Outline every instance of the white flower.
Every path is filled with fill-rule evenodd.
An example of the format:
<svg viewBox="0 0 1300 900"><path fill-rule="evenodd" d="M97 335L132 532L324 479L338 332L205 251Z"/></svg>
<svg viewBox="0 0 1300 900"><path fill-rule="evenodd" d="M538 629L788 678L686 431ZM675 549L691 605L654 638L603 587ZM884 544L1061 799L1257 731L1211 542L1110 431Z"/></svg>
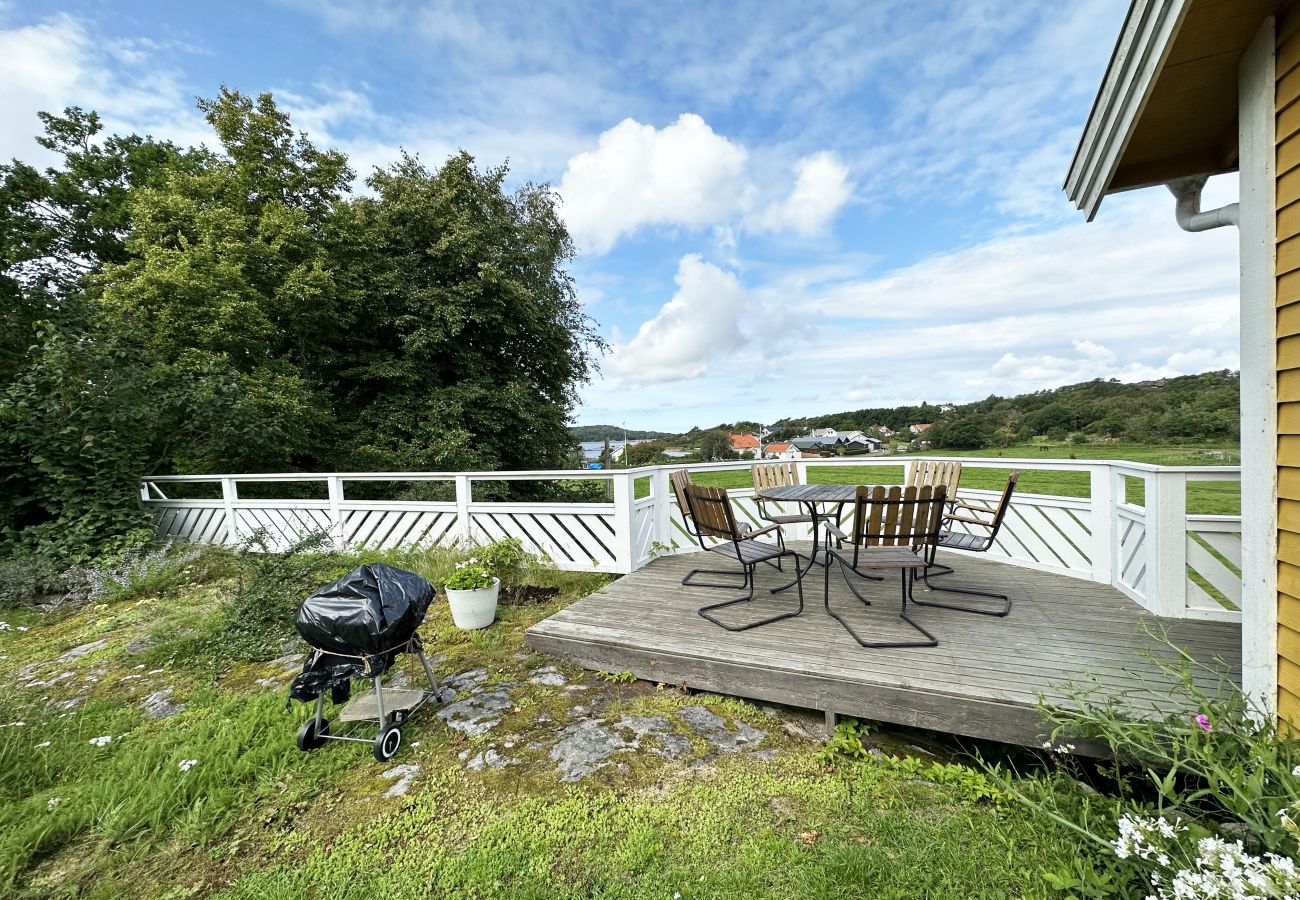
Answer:
<svg viewBox="0 0 1300 900"><path fill-rule="evenodd" d="M62 798L58 797L51 797L47 802L47 809L52 811L62 802Z"/></svg>
<svg viewBox="0 0 1300 900"><path fill-rule="evenodd" d="M36 749L40 749L45 748L51 746L52 742L47 740L36 745Z"/></svg>
<svg viewBox="0 0 1300 900"><path fill-rule="evenodd" d="M94 746L101 747L105 746L112 742L113 738L111 735L105 735L96 737L89 740L89 743Z"/></svg>
<svg viewBox="0 0 1300 900"><path fill-rule="evenodd" d="M1050 740L1044 741L1041 745L1043 749L1050 750L1052 749L1052 744Z"/></svg>
<svg viewBox="0 0 1300 900"><path fill-rule="evenodd" d="M28 626L19 626L17 630L20 632L25 632L29 630L30 630Z"/></svg>
<svg viewBox="0 0 1300 900"><path fill-rule="evenodd" d="M196 759L187 759L179 762L178 767L181 772L187 772L199 761Z"/></svg>
<svg viewBox="0 0 1300 900"><path fill-rule="evenodd" d="M1296 765L1292 770L1291 774L1295 777L1300 777L1300 765Z"/></svg>
<svg viewBox="0 0 1300 900"><path fill-rule="evenodd" d="M8 623L0 620L0 631L4 631L11 630L12 626Z"/></svg>

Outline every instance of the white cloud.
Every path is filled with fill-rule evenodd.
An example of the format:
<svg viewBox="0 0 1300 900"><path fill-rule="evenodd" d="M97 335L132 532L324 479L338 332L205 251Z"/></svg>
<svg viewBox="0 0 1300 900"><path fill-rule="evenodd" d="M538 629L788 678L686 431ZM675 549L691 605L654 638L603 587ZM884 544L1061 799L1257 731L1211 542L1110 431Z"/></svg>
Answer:
<svg viewBox="0 0 1300 900"><path fill-rule="evenodd" d="M629 383L667 382L700 377L713 369L745 344L746 338L740 327L741 314L746 305L746 292L736 275L691 254L681 258L675 279L678 290L653 318L643 324L628 343L615 345L607 367L612 373Z"/></svg>
<svg viewBox="0 0 1300 900"><path fill-rule="evenodd" d="M804 157L797 165L797 176L789 197L770 205L754 218L753 227L760 231L776 231L789 230L803 236L809 237L824 233L831 224L839 210L851 198L853 186L850 181L848 167L833 153L825 151Z"/></svg>
<svg viewBox="0 0 1300 900"><path fill-rule="evenodd" d="M0 29L0 120L6 124L0 131L0 160L15 157L34 162L50 161L52 155L37 146L33 137L43 132L37 111L60 113L69 105L100 112L107 133L136 131L183 143L198 143L211 138L193 104L192 92L185 91L176 75L160 60L162 48L152 40L104 41L91 34L83 21L62 13L31 25Z"/></svg>
<svg viewBox="0 0 1300 900"><path fill-rule="evenodd" d="M602 134L595 149L572 157L558 187L567 223L581 251L600 254L609 251L618 240L645 225L680 225L697 227L720 223L733 214L743 201L743 176L747 154L745 148L719 135L698 115L684 113L672 124L660 130L628 118Z"/></svg>

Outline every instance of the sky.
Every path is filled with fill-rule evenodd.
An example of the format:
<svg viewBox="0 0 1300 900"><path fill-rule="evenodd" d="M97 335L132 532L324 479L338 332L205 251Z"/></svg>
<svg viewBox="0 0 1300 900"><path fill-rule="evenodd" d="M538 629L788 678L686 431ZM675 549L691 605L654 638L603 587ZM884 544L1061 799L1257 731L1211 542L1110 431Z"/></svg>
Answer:
<svg viewBox="0 0 1300 900"><path fill-rule="evenodd" d="M1169 193L1158 187L1109 197L1094 223L1086 223L1060 191L1070 159L1124 16L1126 0L865 0L859 3L439 2L324 0L200 3L0 0L0 157L43 163L36 112L77 105L99 111L110 131L146 133L193 145L213 140L193 103L227 85L251 94L269 90L316 143L345 150L361 176L409 151L432 166L463 148L484 167L510 163L510 184L550 183L579 252L571 267L579 298L609 346L597 377L581 389L575 422L677 431L743 420L764 422L862 408L1007 396L1099 377L1132 381L1238 367L1237 234L1231 227L1193 235L1178 230ZM1204 200L1210 206L1236 200L1235 176L1212 179Z"/></svg>

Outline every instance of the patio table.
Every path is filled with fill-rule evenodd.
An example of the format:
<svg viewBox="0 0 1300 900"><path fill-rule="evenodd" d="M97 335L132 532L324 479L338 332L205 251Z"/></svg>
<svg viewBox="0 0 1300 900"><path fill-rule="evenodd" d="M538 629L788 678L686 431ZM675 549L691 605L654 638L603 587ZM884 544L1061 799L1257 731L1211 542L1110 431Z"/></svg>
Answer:
<svg viewBox="0 0 1300 900"><path fill-rule="evenodd" d="M823 519L835 521L837 524L844 505L855 500L858 486L849 484L804 484L765 487L755 490L755 496L764 500L797 503L806 508L812 519L812 531L813 549L810 555L810 566L816 562L816 556L821 546L819 535L820 524ZM827 505L834 505L834 513L823 511ZM782 591L794 586L795 581L776 590Z"/></svg>

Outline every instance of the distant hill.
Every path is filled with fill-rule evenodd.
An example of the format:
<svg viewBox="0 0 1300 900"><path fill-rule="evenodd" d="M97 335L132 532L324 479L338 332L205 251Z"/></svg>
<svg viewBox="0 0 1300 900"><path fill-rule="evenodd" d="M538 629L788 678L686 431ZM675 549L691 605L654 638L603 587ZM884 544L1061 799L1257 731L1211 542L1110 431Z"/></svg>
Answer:
<svg viewBox="0 0 1300 900"><path fill-rule="evenodd" d="M666 432L627 429L626 432L622 426L610 425L589 425L585 426L569 426L569 432L574 440L581 442L611 440L622 440L625 435L630 440L656 439L671 436Z"/></svg>
<svg viewBox="0 0 1300 900"><path fill-rule="evenodd" d="M771 426L775 436L793 436L813 427L833 427L839 430L865 430L880 425L900 432L912 424L931 423L936 427L927 436L936 446L965 447L1008 445L1038 435L1061 437L1075 433L1090 438L1110 438L1143 443L1239 440L1239 375L1225 370L1129 384L1102 379L1005 398L995 395L942 412L938 404L862 409L803 418L785 418Z"/></svg>

